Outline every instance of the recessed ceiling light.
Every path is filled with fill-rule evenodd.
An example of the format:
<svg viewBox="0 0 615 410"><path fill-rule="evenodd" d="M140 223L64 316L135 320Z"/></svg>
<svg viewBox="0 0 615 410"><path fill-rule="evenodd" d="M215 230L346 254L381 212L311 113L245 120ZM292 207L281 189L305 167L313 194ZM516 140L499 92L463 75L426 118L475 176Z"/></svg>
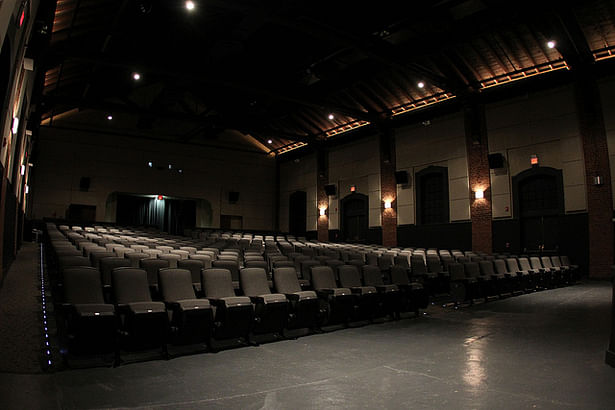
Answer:
<svg viewBox="0 0 615 410"><path fill-rule="evenodd" d="M422 82L418 82L417 86L420 88L424 88L425 85L424 82L420 81Z"/></svg>
<svg viewBox="0 0 615 410"><path fill-rule="evenodd" d="M187 10L191 11L195 9L195 3L192 1L189 0L185 2L185 6Z"/></svg>
<svg viewBox="0 0 615 410"><path fill-rule="evenodd" d="M152 168L153 166L153 162L149 161L148 163L148 167Z"/></svg>
<svg viewBox="0 0 615 410"><path fill-rule="evenodd" d="M333 114L329 114L328 117L329 120L333 120L334 119L334 115Z"/></svg>
<svg viewBox="0 0 615 410"><path fill-rule="evenodd" d="M113 118L113 116L112 115L108 115L107 118L107 120L112 120Z"/></svg>
<svg viewBox="0 0 615 410"><path fill-rule="evenodd" d="M273 141L270 139L268 139L267 142L268 144L272 144Z"/></svg>
<svg viewBox="0 0 615 410"><path fill-rule="evenodd" d="M171 170L172 168L172 164L168 164L168 169Z"/></svg>
<svg viewBox="0 0 615 410"><path fill-rule="evenodd" d="M137 81L141 79L141 74L136 72L132 74L132 78Z"/></svg>
<svg viewBox="0 0 615 410"><path fill-rule="evenodd" d="M549 40L547 43L548 48L552 49L555 48L556 44L557 43L553 40Z"/></svg>
<svg viewBox="0 0 615 410"><path fill-rule="evenodd" d="M183 170L182 169L178 169L178 173L182 174L183 172Z"/></svg>

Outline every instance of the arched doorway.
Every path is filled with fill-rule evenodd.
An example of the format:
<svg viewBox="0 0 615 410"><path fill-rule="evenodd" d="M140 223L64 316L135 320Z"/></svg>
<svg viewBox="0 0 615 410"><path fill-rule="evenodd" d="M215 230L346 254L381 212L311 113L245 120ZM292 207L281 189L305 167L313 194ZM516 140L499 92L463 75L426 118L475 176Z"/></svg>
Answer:
<svg viewBox="0 0 615 410"><path fill-rule="evenodd" d="M368 221L369 207L368 196L358 193L352 193L341 200L341 233L343 241L351 243L367 243L369 219Z"/></svg>
<svg viewBox="0 0 615 410"><path fill-rule="evenodd" d="M303 237L306 235L307 215L307 193L304 191L296 191L290 195L289 202L289 233L297 237Z"/></svg>
<svg viewBox="0 0 615 410"><path fill-rule="evenodd" d="M541 248L547 250L556 250L559 246L559 217L564 214L564 203L562 171L548 167L536 167L520 173L512 178L513 186L514 212L520 222L520 240L521 250L530 251L536 251Z"/></svg>

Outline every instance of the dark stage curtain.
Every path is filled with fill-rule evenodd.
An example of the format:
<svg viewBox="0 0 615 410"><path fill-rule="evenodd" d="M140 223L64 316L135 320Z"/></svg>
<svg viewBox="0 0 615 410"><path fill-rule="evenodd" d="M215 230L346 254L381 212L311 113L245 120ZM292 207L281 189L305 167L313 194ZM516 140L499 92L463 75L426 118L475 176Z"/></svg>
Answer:
<svg viewBox="0 0 615 410"><path fill-rule="evenodd" d="M194 228L196 223L196 204L194 200L171 199L158 200L155 198L134 196L130 195L118 195L116 221L119 225L132 226L141 226L154 227L168 233L182 235L185 228Z"/></svg>

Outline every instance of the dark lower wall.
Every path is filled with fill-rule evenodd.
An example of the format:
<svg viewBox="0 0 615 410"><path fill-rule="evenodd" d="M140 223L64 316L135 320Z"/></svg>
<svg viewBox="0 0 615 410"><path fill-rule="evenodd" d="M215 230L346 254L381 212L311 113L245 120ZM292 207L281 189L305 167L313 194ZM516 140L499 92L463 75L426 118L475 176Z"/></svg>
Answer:
<svg viewBox="0 0 615 410"><path fill-rule="evenodd" d="M18 204L17 203L17 199L14 193L12 184L7 182L4 222L3 248L2 261L3 267L6 268L11 264L15 257L15 234L17 227L17 222L15 217Z"/></svg>
<svg viewBox="0 0 615 410"><path fill-rule="evenodd" d="M472 245L471 228L471 222L458 222L460 223L437 224L415 225L399 225L397 228L397 234L398 246L403 247L417 247L430 248L470 250Z"/></svg>
<svg viewBox="0 0 615 410"><path fill-rule="evenodd" d="M588 236L588 219L586 213L561 215L557 217L554 226L557 231L555 236L558 242L554 248L545 250L552 253L554 251L560 254L568 255L572 263L580 266L586 274L589 261ZM521 225L518 219L503 220L493 221L493 252L509 252L515 254L520 254L525 251L521 247Z"/></svg>

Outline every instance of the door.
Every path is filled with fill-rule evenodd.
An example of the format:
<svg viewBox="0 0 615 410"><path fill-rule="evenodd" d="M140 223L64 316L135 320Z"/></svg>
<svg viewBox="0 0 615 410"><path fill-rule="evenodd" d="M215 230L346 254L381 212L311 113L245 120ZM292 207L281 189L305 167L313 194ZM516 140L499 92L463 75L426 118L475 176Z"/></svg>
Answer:
<svg viewBox="0 0 615 410"><path fill-rule="evenodd" d="M341 204L342 232L342 237L345 242L354 243L366 243L368 234L368 197L362 194L354 193L342 199Z"/></svg>
<svg viewBox="0 0 615 410"><path fill-rule="evenodd" d="M307 213L307 193L303 191L296 191L290 195L289 202L289 233L297 237L306 237Z"/></svg>

